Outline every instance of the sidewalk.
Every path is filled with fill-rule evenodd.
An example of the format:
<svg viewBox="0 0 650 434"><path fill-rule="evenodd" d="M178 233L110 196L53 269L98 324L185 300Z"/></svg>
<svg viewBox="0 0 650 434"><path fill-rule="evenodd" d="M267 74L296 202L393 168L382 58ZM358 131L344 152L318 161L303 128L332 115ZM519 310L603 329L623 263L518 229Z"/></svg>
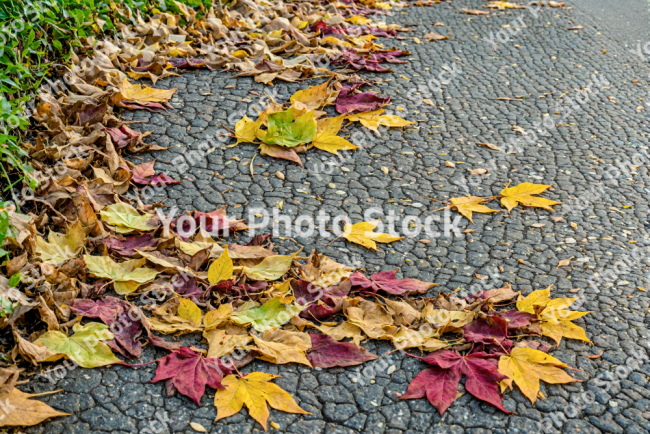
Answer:
<svg viewBox="0 0 650 434"><path fill-rule="evenodd" d="M462 8L479 9L485 1L454 0L429 7L410 7L391 20L412 27L421 44L410 39L388 41L413 52L407 65L392 64L393 73L367 75L385 82L373 89L391 97L400 117L418 121L418 129L391 130L364 152L349 152L335 161L318 153L307 154L305 166L257 155L254 178L248 165L256 151L251 145L217 149L180 184L166 188L165 205L208 212L227 203L230 215L246 219L256 207L274 208L283 200L283 215L308 214L316 218L320 210L361 221L370 208L379 208L373 217L411 215L425 217L438 206L427 198L442 200L469 194L484 196L498 193L509 181L552 184L554 199L566 203L554 213L530 208L491 216L475 214L474 225L462 217L458 232L419 243L424 235L395 242L376 253L340 240L279 235L273 238L281 253L316 249L340 262L358 265L369 273L400 268L404 276L439 283L429 294L486 284L475 276L492 276L487 284L495 288L507 281L525 294L552 284L554 297L572 297L572 289L585 288L586 300L581 309L595 312L575 322L585 328L594 346L566 339L551 355L581 370L571 373L584 382L563 386L541 386L544 396L533 408L518 390L505 394L504 405L515 414L507 415L466 395L458 398L442 419L426 399L403 401L397 399L425 363L395 354L377 362L370 378L353 369L313 370L293 365L276 366L255 360L243 372L261 371L283 376L276 383L293 395L310 416L270 412L283 433L534 433L545 416L555 422L548 432L613 433L647 433L650 429L650 366L641 355L650 351L650 296L636 288L646 288L648 233L648 185L647 61L631 53L616 30L610 34L576 9L543 8L534 14L529 10L493 11L490 16L465 15ZM32 383L35 389L64 391L42 400L74 417L25 430L30 433L193 432L188 423L197 422L213 433L247 433L261 431L255 421L241 414L214 423L216 411L207 392L199 409L185 397L166 398L163 383L152 384L154 365L136 370L119 366L106 369L74 370L52 384L42 377ZM132 127L139 131L154 131L150 141L172 149L154 154L160 169L172 174L176 169L172 160L230 122L227 117L235 110L245 109L249 91L273 93L283 101L306 84L277 84L273 88L223 73L202 70L159 82L157 88L179 88L172 102L176 110L170 113L124 112L125 120L145 121ZM514 127L537 133L537 143L507 154L523 137ZM442 76L443 93L432 93L425 85L430 76L447 71L463 72ZM611 376L631 359L641 361L622 378ZM394 348L388 344L372 342L365 347L380 355ZM452 37L448 40L428 43L422 37L431 31ZM434 103L417 105L405 98L420 92ZM594 90L584 102L576 103L576 91L586 86ZM149 345L143 349L143 363L161 355ZM489 176L470 177L467 169L486 168ZM575 404L588 390L595 400L587 405ZM561 122L537 124L548 112ZM556 268L560 261L574 256L569 267ZM504 151L493 150L478 143L495 144ZM273 174L283 172L284 181ZM556 223L550 216L564 217Z"/></svg>

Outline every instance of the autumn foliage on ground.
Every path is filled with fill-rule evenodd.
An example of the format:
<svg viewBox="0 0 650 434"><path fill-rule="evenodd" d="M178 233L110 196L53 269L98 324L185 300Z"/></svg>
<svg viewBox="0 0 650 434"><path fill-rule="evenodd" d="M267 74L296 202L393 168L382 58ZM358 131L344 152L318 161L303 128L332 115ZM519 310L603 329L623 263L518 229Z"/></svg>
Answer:
<svg viewBox="0 0 650 434"><path fill-rule="evenodd" d="M453 403L462 375L468 392L504 411L501 393L516 386L533 402L539 397L539 380L554 384L576 381L563 370L567 366L546 353L550 347L545 341L520 339L524 336L548 337L557 344L564 338L588 341L583 330L572 322L586 313L568 309L575 299L551 299L549 287L524 297L507 286L460 299L451 294L426 295L437 284L397 276L397 270L369 274L313 251L278 255L269 237L261 234L241 242L247 228L243 221L228 218L225 207L208 213L192 211L164 226L154 210L161 205L128 200L124 195L135 186L163 186L181 182L155 170L155 162L134 165L123 158L128 154L162 149L117 117L117 109L170 110L175 89L165 90L132 83L129 79L159 80L182 69L222 68L270 85L274 80L297 81L316 76L323 82L295 93L288 102L270 101L256 119L242 118L231 133L238 143L257 143L261 155L287 159L302 164L298 154L312 149L333 153L357 148L344 137L347 125L357 122L374 134L382 127L408 127L414 123L384 112L391 99L360 89L373 83L350 73L361 70L381 73L407 53L378 44L377 37L392 38L401 28L368 18L391 9L393 4L373 0L332 4L248 2L197 12L178 3L182 16L161 13L120 29L122 38L97 42L90 37L64 73L70 88L62 92L42 91L34 118L40 128L34 140L23 144L43 180L33 199L29 216L10 210L10 233L2 247L11 253L0 286L4 302L0 326L4 337L1 400L15 408L0 426L31 426L62 414L14 387L39 370L50 370L52 363L66 358L85 370L122 363L137 369L144 345L152 345L168 352L157 363L155 382L164 382L168 394L182 393L198 405L207 389L214 389L218 420L233 415L243 408L266 429L270 408L294 413L305 413L288 393L272 382L276 376L259 372L244 375L239 370L255 358L276 364L296 363L315 368L358 365L379 358L360 346L365 340L384 340L431 365L415 377L402 399L426 397L441 414ZM556 202L538 197L549 186L526 184L503 189L500 202L509 212L518 205L550 209ZM341 237L372 250L401 238L375 232L377 222L358 222L337 230ZM473 212L497 212L483 204L491 198L452 198L449 205L471 220ZM184 346L176 337L186 334L201 336L204 346ZM331 59L336 71L314 66L321 55ZM194 232L187 234L186 222L196 223ZM113 6L119 13L130 17L130 11Z"/></svg>

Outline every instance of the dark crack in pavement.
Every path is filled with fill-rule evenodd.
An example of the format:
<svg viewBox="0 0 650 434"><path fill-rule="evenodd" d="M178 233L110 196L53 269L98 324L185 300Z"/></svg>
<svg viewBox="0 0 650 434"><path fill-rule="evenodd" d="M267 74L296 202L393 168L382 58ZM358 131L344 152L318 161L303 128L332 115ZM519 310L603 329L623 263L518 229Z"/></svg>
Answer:
<svg viewBox="0 0 650 434"><path fill-rule="evenodd" d="M201 71L159 82L157 87L178 88L170 113L124 112L126 120L144 121L133 128L154 133L148 139L171 149L144 156L158 161L157 168L185 182L171 187L149 199L188 210L211 211L227 203L229 215L244 219L256 206L271 210L282 200L284 215L346 214L356 223L367 209L377 207L385 214L427 216L440 205L426 198L444 199L468 194L494 196L508 183L533 182L553 185L545 197L566 203L553 213L536 209L515 209L512 214L474 215L475 225L462 218L459 235L407 238L373 252L340 240L275 236L273 240L282 252L316 248L340 262L355 263L370 272L400 268L402 275L442 284L429 291L483 288L477 275L489 276L492 287L508 282L525 294L552 284L553 297L571 297L577 288L585 290L582 309L594 312L575 322L585 328L594 345L565 339L551 354L579 370L571 373L584 382L561 386L541 385L543 396L534 406L517 390L505 393L504 406L513 412L510 416L463 393L442 419L426 399L403 401L397 398L425 364L396 352L357 368L319 370L293 365L278 366L256 361L243 368L245 373L257 370L283 376L277 380L311 415L303 416L271 411L270 420L281 428L268 430L295 433L533 433L537 432L588 433L650 433L649 295L636 288L649 288L647 219L650 175L645 157L648 149L647 96L648 84L646 59L633 55L622 43L575 10L541 7L536 18L529 10L493 11L489 17L463 14L462 8L479 8L486 2L458 0L429 7L410 7L388 20L413 27L421 45L411 39L383 41L413 51L406 65L390 65L394 73L369 75L386 81L373 89L391 97L396 114L417 122L417 128L393 129L356 152L347 152L336 164L323 166L331 157L314 149L302 155L306 167L257 155L250 174L250 161L257 151L251 144L228 148L220 145L181 174L178 160L225 126L232 127L241 116L230 116L257 98L249 91L275 93L282 103L305 83L264 86L251 80L230 78L228 73ZM63 389L59 394L38 398L71 416L25 430L30 433L193 433L190 422L200 423L211 433L259 433L262 428L243 412L215 423L214 391L203 396L200 408L183 396L167 397L162 383L151 384L156 365L140 368L116 367L59 371L60 377L36 376L24 389L36 392ZM546 133L535 122L572 103L556 105L591 83L594 92L557 126ZM508 151L511 138L522 138L513 125L538 134L537 140L516 153L497 152L478 143L492 143ZM446 66L463 72L441 80L443 92L431 92L426 85L430 74L438 75ZM365 347L378 355L394 350L387 342L368 342ZM447 41L425 42L422 36L431 31L452 36ZM147 345L141 361L150 361L166 353ZM503 29L503 42L494 47L485 40ZM491 169L478 180L469 177L468 169ZM407 98L418 93L433 104L415 104ZM591 81L594 73L611 84L599 87ZM574 256L572 265L557 269L558 261ZM564 221L554 222L550 216L563 216ZM430 237L428 245L416 241ZM581 24L583 30L566 30ZM601 279L593 285L595 272Z"/></svg>

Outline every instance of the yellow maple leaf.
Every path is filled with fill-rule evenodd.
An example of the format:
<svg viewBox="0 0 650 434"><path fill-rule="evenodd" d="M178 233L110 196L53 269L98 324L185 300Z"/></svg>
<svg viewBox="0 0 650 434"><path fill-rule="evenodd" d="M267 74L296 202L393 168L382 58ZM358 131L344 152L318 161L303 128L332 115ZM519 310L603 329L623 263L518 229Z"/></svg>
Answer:
<svg viewBox="0 0 650 434"><path fill-rule="evenodd" d="M551 200L532 196L533 195L542 193L551 186L549 185L534 184L526 182L513 187L505 188L499 193L502 195L501 202L503 206L507 208L509 212L520 203L523 206L543 208L552 211L551 205L561 204L562 203Z"/></svg>
<svg viewBox="0 0 650 434"><path fill-rule="evenodd" d="M349 224L345 224L343 237L349 241L363 246L367 248L377 250L376 242L385 243L389 243L403 239L403 237L397 237L389 235L389 234L373 232L380 221L374 222L360 222L353 225Z"/></svg>
<svg viewBox="0 0 650 434"><path fill-rule="evenodd" d="M329 94L328 90L329 80L319 85L315 86L295 92L290 98L291 103L297 110L307 111L316 110L326 103Z"/></svg>
<svg viewBox="0 0 650 434"><path fill-rule="evenodd" d="M262 122L254 121L246 116L245 116L235 124L235 135L237 139L237 144L243 142L248 143L252 143L255 141L258 130Z"/></svg>
<svg viewBox="0 0 650 434"><path fill-rule="evenodd" d="M254 372L239 378L234 375L228 375L220 383L225 387L216 391L214 402L217 412L216 421L237 414L245 404L250 416L260 423L266 432L269 413L267 403L274 409L290 413L303 414L312 414L300 408L291 395L278 386L270 382L279 376L258 372Z"/></svg>
<svg viewBox="0 0 650 434"><path fill-rule="evenodd" d="M572 323L572 321L592 312L593 311L582 312L569 310L569 308L578 298L561 298L553 299L549 298L551 285L548 288L534 291L526 297L519 296L516 306L519 311L536 314L540 321L543 335L552 338L558 345L561 341L562 337L591 342L586 335L584 329Z"/></svg>
<svg viewBox="0 0 650 434"><path fill-rule="evenodd" d="M313 146L324 151L337 155L339 150L349 150L358 149L358 146L354 145L344 138L336 135L339 131L346 116L337 116L337 117L321 119L317 121L317 129L312 141Z"/></svg>
<svg viewBox="0 0 650 434"><path fill-rule="evenodd" d="M452 198L450 199L452 207L457 209L459 213L466 217L470 222L474 223L472 219L472 212L485 213L496 213L497 211L490 208L482 204L485 198L474 196L469 196L465 197Z"/></svg>
<svg viewBox="0 0 650 434"><path fill-rule="evenodd" d="M375 110L375 111L353 114L346 117L351 122L359 121L365 127L379 134L379 127L403 127L415 123L410 121L407 121L400 117L395 115L383 115L384 109Z"/></svg>
<svg viewBox="0 0 650 434"><path fill-rule="evenodd" d="M570 376L561 369L568 366L557 359L541 351L529 348L521 347L514 347L509 355L505 355L500 357L498 365L498 371L509 378L501 381L501 386L502 392L507 387L512 388L512 381L519 387L523 393L534 404L537 398L540 388L539 383L540 380L550 384L563 384L580 381Z"/></svg>

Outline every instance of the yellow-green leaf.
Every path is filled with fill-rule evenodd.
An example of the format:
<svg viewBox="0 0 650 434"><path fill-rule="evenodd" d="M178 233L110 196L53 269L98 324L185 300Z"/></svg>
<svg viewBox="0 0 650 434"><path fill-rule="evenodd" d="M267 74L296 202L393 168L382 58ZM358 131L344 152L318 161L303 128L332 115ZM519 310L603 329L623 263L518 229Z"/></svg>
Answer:
<svg viewBox="0 0 650 434"><path fill-rule="evenodd" d="M85 368L93 368L118 363L122 363L112 352L109 346L101 341L113 339L113 334L108 331L108 325L92 322L83 326L78 323L73 326L74 334L70 337L66 334L60 331L50 331L43 334L33 344L45 348L58 354L57 358L64 356L76 362L81 366Z"/></svg>
<svg viewBox="0 0 650 434"><path fill-rule="evenodd" d="M77 255L84 245L86 236L82 223L78 220L70 226L65 234L55 233L50 230L47 243L43 238L37 236L35 240L35 253L40 257L42 261L54 265L58 265L77 256Z"/></svg>
<svg viewBox="0 0 650 434"><path fill-rule="evenodd" d="M159 272L146 268L141 268L147 260L139 259L129 260L121 263L117 263L107 256L94 256L84 255L84 259L88 268L88 272L96 277L109 279L113 281L115 290L118 294L123 295L131 293L138 289L139 286L154 279Z"/></svg>
<svg viewBox="0 0 650 434"><path fill-rule="evenodd" d="M135 230L142 231L151 231L157 228L154 217L150 214L146 214L142 215L134 208L128 204L123 202L117 202L106 207L100 212L102 220L113 227L117 233L129 233Z"/></svg>

